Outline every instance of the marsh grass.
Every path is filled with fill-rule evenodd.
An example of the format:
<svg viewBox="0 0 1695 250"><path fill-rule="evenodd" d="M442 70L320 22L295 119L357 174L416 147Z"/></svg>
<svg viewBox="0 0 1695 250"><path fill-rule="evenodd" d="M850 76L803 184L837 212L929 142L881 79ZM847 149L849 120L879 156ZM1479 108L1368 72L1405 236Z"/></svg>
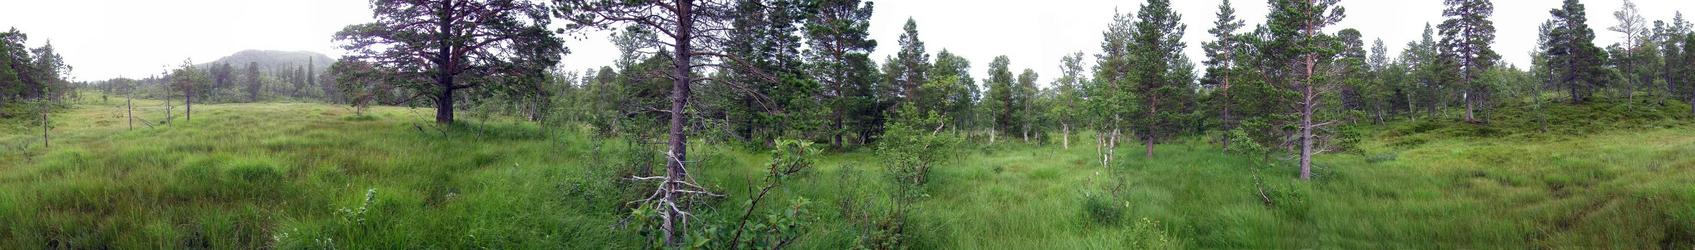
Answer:
<svg viewBox="0 0 1695 250"><path fill-rule="evenodd" d="M1159 146L1153 159L1128 151L1113 166L1100 166L1091 145L1058 146L1017 144L967 145L935 170L905 221L911 247L923 249L1366 248L1687 248L1695 245L1695 128L1673 116L1636 125L1619 125L1651 116L1585 116L1588 121L1555 124L1553 134L1531 133L1527 120L1500 115L1498 131L1481 131L1462 123L1435 120L1368 127L1357 152L1321 156L1315 181L1296 182L1294 168L1280 159L1231 155L1195 139ZM121 106L87 103L54 115L56 147L28 146L35 135L13 129L0 134L0 204L0 248L374 248L621 249L649 247L642 235L628 226L629 200L646 186L621 181L649 148L614 139L591 137L589 129L566 125L549 128L497 119L438 128L428 124L428 111L382 106L361 117L344 107L315 104L274 103L196 105L195 121L127 131ZM843 217L854 209L887 210L893 188L877 155L867 150L820 155L817 167L771 193L769 208L800 197L812 201L813 225L794 247L805 249L851 249L860 231ZM757 188L770 154L740 146L697 142L691 155L701 182L733 197L744 197ZM743 203L720 200L697 207L704 222L727 221L741 212ZM1597 106L1561 113L1575 116L1612 107ZM149 120L164 116L149 110Z"/></svg>

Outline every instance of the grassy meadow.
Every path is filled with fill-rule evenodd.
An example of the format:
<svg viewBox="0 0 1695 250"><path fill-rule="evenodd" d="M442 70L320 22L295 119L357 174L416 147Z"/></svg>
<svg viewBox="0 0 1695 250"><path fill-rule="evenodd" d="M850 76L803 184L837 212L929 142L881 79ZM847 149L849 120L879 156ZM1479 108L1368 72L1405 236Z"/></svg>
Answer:
<svg viewBox="0 0 1695 250"><path fill-rule="evenodd" d="M1295 167L1280 159L1229 154L1196 138L1159 146L1155 158L1142 157L1139 147L1126 147L1115 165L1103 168L1086 133L1068 149L1052 144L966 145L936 170L905 221L911 247L922 249L1123 249L1156 248L1297 249L1691 248L1695 246L1695 127L1676 105L1662 108L1601 104L1549 109L1550 119L1525 119L1526 110L1502 109L1491 128L1440 120L1406 121L1364 128L1358 150L1321 155L1313 182L1297 182ZM380 249L623 249L651 247L642 232L633 228L625 202L644 195L649 185L621 180L647 148L619 139L596 138L580 126L547 127L505 119L475 120L441 130L429 124L430 110L379 106L361 117L345 106L297 103L195 105L194 120L128 130L120 101L82 103L53 115L53 146L41 148L38 127L9 123L0 133L0 249L74 248L165 249L187 248ZM844 216L851 200L886 206L890 189L881 160L872 149L819 155L818 165L775 191L761 210L803 203L808 208L806 232L793 246L802 249L852 249L858 232ZM760 181L772 154L730 144L699 142L691 146L698 181L729 196L697 208L702 224L721 223L738 217ZM147 120L162 120L162 110L143 111Z"/></svg>

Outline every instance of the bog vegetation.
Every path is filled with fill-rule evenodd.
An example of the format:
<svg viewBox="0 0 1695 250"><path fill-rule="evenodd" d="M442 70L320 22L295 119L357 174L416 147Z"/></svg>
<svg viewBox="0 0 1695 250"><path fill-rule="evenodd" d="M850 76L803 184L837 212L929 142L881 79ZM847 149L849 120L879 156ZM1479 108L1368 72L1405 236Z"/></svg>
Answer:
<svg viewBox="0 0 1695 250"><path fill-rule="evenodd" d="M1331 27L1348 15L1336 0L1271 0L1266 23L1248 26L1224 0L1213 17L1184 17L1165 0L1153 0L1111 18L1098 55L1066 55L1053 82L1041 83L1035 70L1011 68L1011 57L996 57L981 71L947 49L930 55L916 20L908 19L890 57L870 57L878 42L867 34L874 4L861 0L603 1L376 0L373 23L350 25L333 38L350 53L336 60L310 53L249 51L202 65L189 61L157 76L74 83L52 45L30 49L21 30L0 35L0 198L0 248L613 248L800 249L1493 248L1686 248L1695 246L1695 50L1695 33L1684 18L1648 23L1628 0L1617 14L1620 25L1600 34L1587 25L1584 2L1569 0L1550 12L1531 65L1506 65L1494 49L1493 3L1487 0L1447 0L1441 24L1429 25L1398 54L1352 29ZM569 45L562 36L609 29L622 57L607 67L577 72L556 67ZM1194 21L1213 38L1199 44L1207 58L1186 58L1184 32ZM1624 42L1601 48L1592 41L1599 35L1620 35Z"/></svg>

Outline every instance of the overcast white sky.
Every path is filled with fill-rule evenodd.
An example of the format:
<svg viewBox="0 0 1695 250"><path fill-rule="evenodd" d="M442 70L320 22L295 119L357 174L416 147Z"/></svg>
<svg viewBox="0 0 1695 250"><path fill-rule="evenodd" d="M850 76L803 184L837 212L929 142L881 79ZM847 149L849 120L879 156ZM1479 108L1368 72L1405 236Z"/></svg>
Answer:
<svg viewBox="0 0 1695 250"><path fill-rule="evenodd" d="M161 72L165 66L179 66L184 58L203 63L244 49L307 50L340 56L330 37L346 25L371 21L366 0L0 0L0 5L17 10L0 16L0 28L15 27L30 35L32 47L50 39L73 67L77 80L97 80L120 76L140 77ZM1040 73L1044 83L1057 76L1059 59L1078 50L1091 55L1099 51L1101 35L1115 11L1135 12L1143 0L885 0L876 2L871 34L880 44L874 56L879 60L897 49L901 27L909 17L917 20L920 36L932 53L947 49L972 61L972 73L981 79L991 58L1000 55L1010 56L1014 69L1032 68ZM1392 51L1398 52L1406 42L1419 39L1425 23L1440 23L1441 0L1344 0L1348 18L1335 28L1359 28L1368 40L1382 38ZM1498 35L1495 48L1509 62L1525 66L1536 39L1538 25L1549 18L1548 10L1559 5L1560 0L1495 0ZM1220 0L1175 0L1173 4L1188 26L1185 39L1191 59L1202 60L1199 43L1213 39L1205 31L1211 27ZM566 42L573 52L564 59L566 68L583 69L609 64L617 54L604 35L597 34ZM1620 34L1605 30L1617 23L1611 14L1622 6L1622 0L1585 0L1591 26L1598 31L1597 44L1611 44L1620 40ZM1675 11L1695 12L1695 0L1635 0L1648 20L1669 20ZM1237 0L1232 3L1250 27L1263 22L1266 9L1264 0Z"/></svg>

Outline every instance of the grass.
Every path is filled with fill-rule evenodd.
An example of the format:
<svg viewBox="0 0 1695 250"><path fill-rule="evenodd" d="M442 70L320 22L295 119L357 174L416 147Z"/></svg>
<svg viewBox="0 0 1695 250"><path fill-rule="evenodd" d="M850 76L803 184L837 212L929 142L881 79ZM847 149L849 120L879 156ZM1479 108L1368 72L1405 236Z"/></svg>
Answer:
<svg viewBox="0 0 1695 250"><path fill-rule="evenodd" d="M1649 125L1597 130L1643 116L1591 117L1584 124L1556 123L1553 135L1529 132L1525 120L1499 115L1498 130L1486 131L1461 123L1438 121L1404 122L1372 128L1356 152L1322 155L1314 182L1296 182L1294 167L1280 161L1229 154L1195 140L1158 146L1154 159L1127 151L1114 166L1101 167L1087 138L1071 148L1027 144L969 145L934 172L906 222L915 249L1318 248L1689 248L1695 244L1695 125L1659 119ZM54 115L54 147L42 149L26 125L0 129L0 208L0 248L500 248L639 248L647 246L640 232L628 227L626 202L647 187L617 180L644 151L620 140L592 138L577 127L545 128L517 122L474 122L437 131L428 124L428 111L383 106L362 117L344 107L315 104L197 104L194 121L153 128L126 129L120 106L86 103ZM802 249L844 249L854 245L856 230L841 217L843 200L869 200L886 206L889 189L879 157L870 151L823 154L817 167L774 192L763 209L779 208L800 197L811 201L807 232L795 246ZM721 224L739 215L751 190L758 187L769 153L701 141L690 148L700 181L730 196L697 208L704 224ZM1588 114L1595 110L1569 110L1569 115ZM148 111L149 120L158 120L158 110Z"/></svg>

